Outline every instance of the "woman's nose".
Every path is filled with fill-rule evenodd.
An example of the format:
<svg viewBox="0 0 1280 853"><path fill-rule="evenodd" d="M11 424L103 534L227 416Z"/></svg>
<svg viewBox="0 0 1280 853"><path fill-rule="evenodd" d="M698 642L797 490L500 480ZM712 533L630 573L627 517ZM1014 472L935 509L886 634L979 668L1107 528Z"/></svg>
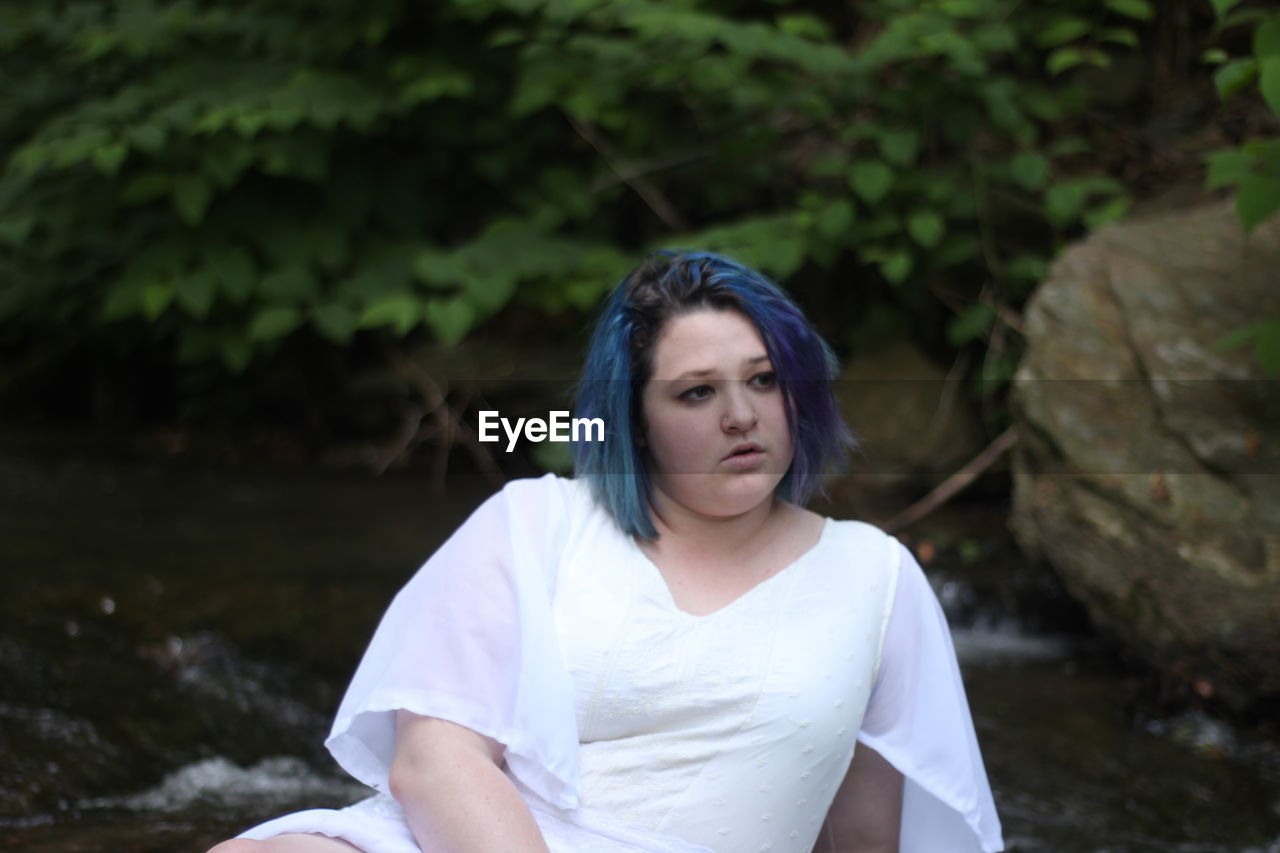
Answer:
<svg viewBox="0 0 1280 853"><path fill-rule="evenodd" d="M722 428L728 431L744 432L754 427L758 419L754 408L746 393L746 388L734 388L726 394L727 406L722 418Z"/></svg>

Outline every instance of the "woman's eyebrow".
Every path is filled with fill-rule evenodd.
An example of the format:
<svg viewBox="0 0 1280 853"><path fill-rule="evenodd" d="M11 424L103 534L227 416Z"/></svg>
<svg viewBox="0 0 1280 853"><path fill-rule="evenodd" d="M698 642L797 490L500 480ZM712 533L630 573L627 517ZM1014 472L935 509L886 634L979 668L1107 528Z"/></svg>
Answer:
<svg viewBox="0 0 1280 853"><path fill-rule="evenodd" d="M716 369L709 368L705 369L687 371L679 375L674 381L681 381L686 379L699 378L716 375L718 372ZM768 354L762 354L744 360L743 364L746 366L753 366L769 360Z"/></svg>

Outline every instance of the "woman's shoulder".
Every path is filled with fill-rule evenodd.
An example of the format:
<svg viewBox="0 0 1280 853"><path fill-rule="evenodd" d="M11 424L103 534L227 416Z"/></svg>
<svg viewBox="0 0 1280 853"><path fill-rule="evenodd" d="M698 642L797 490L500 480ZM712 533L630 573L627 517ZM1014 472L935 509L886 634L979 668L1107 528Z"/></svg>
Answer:
<svg viewBox="0 0 1280 853"><path fill-rule="evenodd" d="M848 519L839 519L828 517L826 521L829 532L841 546L861 552L878 553L890 559L896 564L898 557L899 541L893 536L874 524L858 520Z"/></svg>

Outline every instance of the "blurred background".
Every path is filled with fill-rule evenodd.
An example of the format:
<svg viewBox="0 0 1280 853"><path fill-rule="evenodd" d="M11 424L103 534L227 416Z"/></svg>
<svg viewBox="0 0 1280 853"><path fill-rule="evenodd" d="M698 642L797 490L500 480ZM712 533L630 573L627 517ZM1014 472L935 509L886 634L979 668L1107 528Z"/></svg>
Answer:
<svg viewBox="0 0 1280 853"><path fill-rule="evenodd" d="M1258 0L865 0L438 0L5 2L0 17L0 848L33 851L194 851L280 812L360 798L320 746L344 686L388 598L470 510L507 479L567 469L566 445L521 443L512 454L475 440L479 409L519 418L565 407L599 299L650 250L689 246L726 253L773 276L793 293L842 358L839 399L863 446L818 510L885 525L917 552L948 611L1010 851L1280 852L1280 135L1280 10Z"/></svg>

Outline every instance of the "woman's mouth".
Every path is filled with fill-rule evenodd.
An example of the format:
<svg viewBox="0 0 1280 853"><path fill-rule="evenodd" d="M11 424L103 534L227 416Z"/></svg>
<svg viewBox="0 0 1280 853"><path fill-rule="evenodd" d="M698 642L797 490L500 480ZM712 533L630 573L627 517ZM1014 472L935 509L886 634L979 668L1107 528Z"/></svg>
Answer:
<svg viewBox="0 0 1280 853"><path fill-rule="evenodd" d="M765 451L758 445L753 443L740 445L721 461L726 465L737 470L746 470L755 467L763 461Z"/></svg>

